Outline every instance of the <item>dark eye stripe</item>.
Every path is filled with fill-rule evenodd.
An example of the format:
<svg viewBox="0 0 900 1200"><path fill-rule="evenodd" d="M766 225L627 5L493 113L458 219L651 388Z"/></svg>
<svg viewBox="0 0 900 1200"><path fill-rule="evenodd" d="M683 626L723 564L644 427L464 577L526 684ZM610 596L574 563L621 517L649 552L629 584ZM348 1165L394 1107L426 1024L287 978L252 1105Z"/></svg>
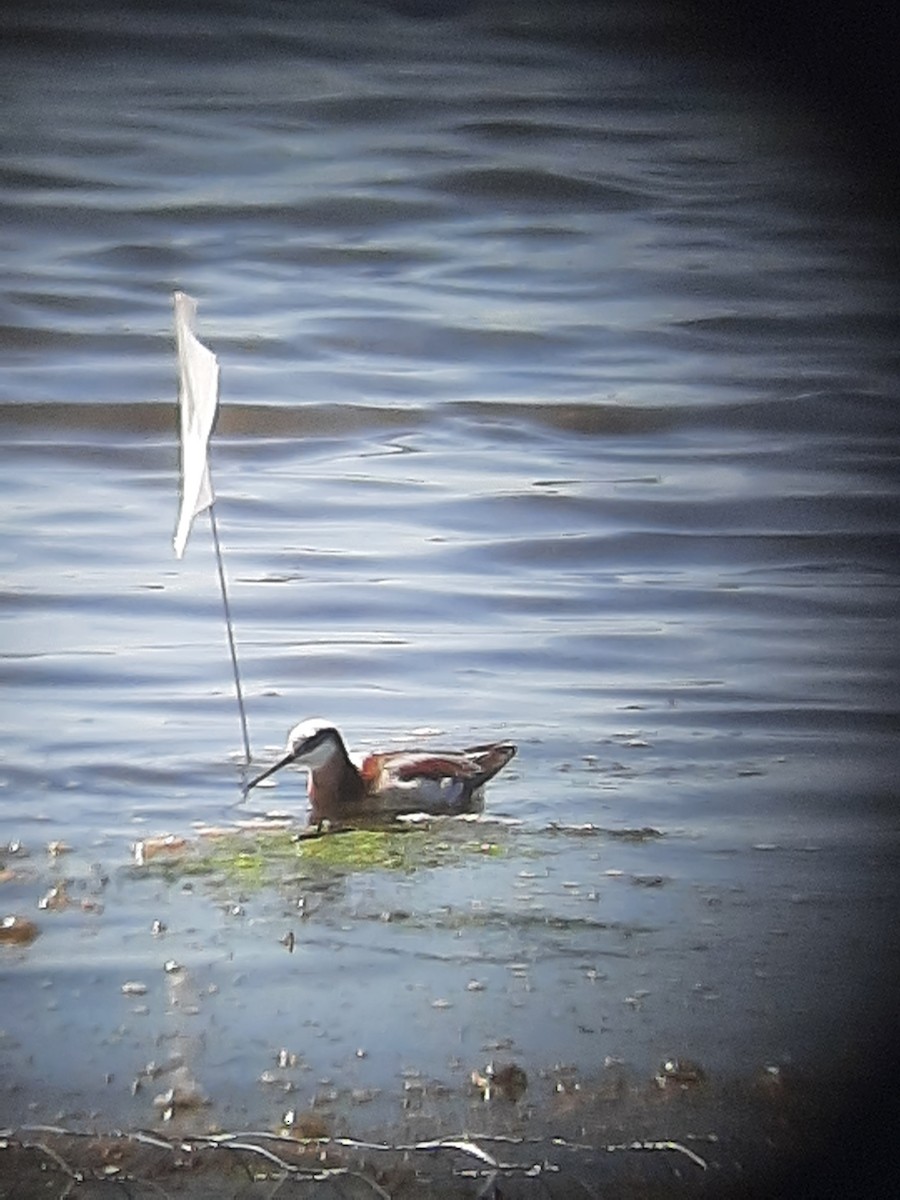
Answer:
<svg viewBox="0 0 900 1200"><path fill-rule="evenodd" d="M316 748L326 740L328 736L336 732L333 728L328 727L319 730L312 734L304 741L296 752L298 755L306 753Z"/></svg>

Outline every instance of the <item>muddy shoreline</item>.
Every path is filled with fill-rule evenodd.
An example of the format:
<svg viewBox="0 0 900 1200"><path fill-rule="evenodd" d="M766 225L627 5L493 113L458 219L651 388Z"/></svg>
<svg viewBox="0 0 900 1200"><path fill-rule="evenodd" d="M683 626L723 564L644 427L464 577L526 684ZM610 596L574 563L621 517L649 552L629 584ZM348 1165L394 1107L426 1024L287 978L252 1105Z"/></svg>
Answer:
<svg viewBox="0 0 900 1200"><path fill-rule="evenodd" d="M602 1079L540 1081L518 1102L499 1095L487 1101L448 1093L430 1098L428 1126L408 1118L367 1138L343 1136L341 1105L302 1114L292 1129L209 1132L199 1111L181 1110L152 1130L69 1130L36 1123L0 1133L0 1194L5 1200L40 1195L83 1197L98 1195L159 1196L383 1196L534 1197L575 1195L658 1196L823 1196L883 1195L899 1176L890 1155L889 1127L898 1110L881 1076L841 1075L825 1080L767 1072L751 1078L665 1083L636 1079L615 1068Z"/></svg>
<svg viewBox="0 0 900 1200"><path fill-rule="evenodd" d="M718 880L723 851L698 860L694 844L673 830L586 827L533 830L496 818L433 822L402 832L372 829L308 838L287 821L143 840L128 866L106 869L70 849L30 854L22 843L6 855L5 897L29 914L36 937L2 945L7 1003L2 1041L0 1197L88 1196L114 1185L122 1195L386 1195L532 1196L584 1194L717 1196L782 1194L789 1180L796 1195L852 1195L855 1177L884 1170L882 1133L893 1105L891 1047L877 1042L889 1022L890 978L850 980L843 972L811 991L801 955L813 945L804 926L836 919L823 894L801 889L802 873L830 867L838 896L841 858L773 844L750 851L755 885ZM886 903L888 855L869 875L877 914ZM465 881L466 905L440 904L448 879ZM706 878L685 871L685 857L707 864Z"/></svg>

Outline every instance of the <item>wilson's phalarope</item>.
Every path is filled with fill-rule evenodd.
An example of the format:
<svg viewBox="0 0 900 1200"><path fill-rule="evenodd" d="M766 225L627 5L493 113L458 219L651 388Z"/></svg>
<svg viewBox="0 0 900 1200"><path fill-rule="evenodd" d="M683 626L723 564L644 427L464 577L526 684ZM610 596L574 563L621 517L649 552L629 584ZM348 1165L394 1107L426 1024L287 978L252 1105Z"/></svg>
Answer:
<svg viewBox="0 0 900 1200"><path fill-rule="evenodd" d="M479 745L461 751L403 750L369 753L357 763L352 762L340 733L330 722L311 717L289 731L286 755L245 785L245 794L279 769L291 763L307 767L311 823L353 815L419 812L443 813L464 811L478 801L483 786L513 758L517 746L507 742Z"/></svg>

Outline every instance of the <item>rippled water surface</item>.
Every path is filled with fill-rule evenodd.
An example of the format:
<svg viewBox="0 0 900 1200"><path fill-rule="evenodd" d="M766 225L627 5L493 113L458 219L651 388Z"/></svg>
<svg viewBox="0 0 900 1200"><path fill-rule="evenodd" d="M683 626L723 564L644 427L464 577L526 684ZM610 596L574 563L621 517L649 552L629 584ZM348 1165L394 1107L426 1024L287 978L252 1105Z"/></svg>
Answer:
<svg viewBox="0 0 900 1200"><path fill-rule="evenodd" d="M3 446L1 831L29 853L7 854L2 909L37 919L42 934L29 948L1 948L6 1011L0 1117L155 1121L150 1090L129 1087L166 1038L191 1046L191 1069L213 1103L207 1120L274 1122L287 1100L257 1080L285 1044L306 1058L291 1102L307 1104L323 1080L392 1097L411 1068L458 1089L498 1044L529 1067L536 1106L564 1061L595 1074L617 1058L648 1078L667 1054L688 1053L713 1074L864 1058L892 980L890 918L896 898L897 454L897 324L887 256L892 232L869 214L800 105L772 97L740 66L721 73L669 48L664 13L467 5L457 11L266 4L241 17L97 7L81 19L40 4L2 19L0 419ZM303 820L303 781L288 774L238 808L240 738L207 521L199 519L182 563L171 552L179 486L171 291L197 296L200 334L220 358L223 394L212 468L255 759L269 762L293 722L313 712L330 716L354 747L515 739L519 757L489 787L485 816L519 821L431 831L486 847L411 874L364 870L313 887L186 884L131 868L131 842L280 808ZM185 1019L162 966L177 958L195 998ZM59 912L36 904L62 878L73 902ZM149 984L140 1004L119 993L134 978ZM221 1028L216 1038L194 1040L189 1020ZM44 848L58 839L73 851L50 862Z"/></svg>

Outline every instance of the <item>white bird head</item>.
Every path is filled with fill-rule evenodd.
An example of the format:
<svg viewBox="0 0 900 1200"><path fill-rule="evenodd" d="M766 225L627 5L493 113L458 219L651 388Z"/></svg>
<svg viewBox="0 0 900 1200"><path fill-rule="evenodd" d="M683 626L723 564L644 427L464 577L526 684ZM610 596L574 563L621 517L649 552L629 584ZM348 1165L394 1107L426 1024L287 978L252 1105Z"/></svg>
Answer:
<svg viewBox="0 0 900 1200"><path fill-rule="evenodd" d="M307 718L291 729L287 739L286 752L283 757L252 780L244 787L245 794L258 784L283 767L292 763L307 767L311 772L320 769L337 754L346 753L341 736L333 724L321 718Z"/></svg>
<svg viewBox="0 0 900 1200"><path fill-rule="evenodd" d="M339 733L332 722L317 717L305 719L292 728L288 735L285 760L281 763L293 761L314 771L323 766L337 753L343 748L343 742Z"/></svg>

